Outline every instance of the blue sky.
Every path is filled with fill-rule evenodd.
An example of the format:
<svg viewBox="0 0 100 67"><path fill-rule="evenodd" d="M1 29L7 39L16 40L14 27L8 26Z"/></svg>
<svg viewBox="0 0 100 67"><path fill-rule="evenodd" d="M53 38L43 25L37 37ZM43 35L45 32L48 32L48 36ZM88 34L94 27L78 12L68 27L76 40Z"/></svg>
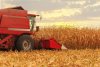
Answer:
<svg viewBox="0 0 100 67"><path fill-rule="evenodd" d="M96 23L94 22L100 22L100 0L0 0L1 9L2 8L11 7L18 6L22 6L31 13L35 13L39 14L43 17L43 21L46 22L71 22L69 21L73 22L75 21L76 22L83 22L83 21L88 23L92 22Z"/></svg>

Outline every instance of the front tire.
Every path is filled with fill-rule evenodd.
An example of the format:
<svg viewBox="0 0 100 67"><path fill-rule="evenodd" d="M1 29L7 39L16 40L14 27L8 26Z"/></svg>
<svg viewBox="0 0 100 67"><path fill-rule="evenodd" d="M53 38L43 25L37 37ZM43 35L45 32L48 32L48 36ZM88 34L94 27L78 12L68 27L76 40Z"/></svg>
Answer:
<svg viewBox="0 0 100 67"><path fill-rule="evenodd" d="M27 51L34 49L34 42L32 38L31 39L30 35L23 35L21 36L17 39L16 44L15 46L18 51L22 50Z"/></svg>

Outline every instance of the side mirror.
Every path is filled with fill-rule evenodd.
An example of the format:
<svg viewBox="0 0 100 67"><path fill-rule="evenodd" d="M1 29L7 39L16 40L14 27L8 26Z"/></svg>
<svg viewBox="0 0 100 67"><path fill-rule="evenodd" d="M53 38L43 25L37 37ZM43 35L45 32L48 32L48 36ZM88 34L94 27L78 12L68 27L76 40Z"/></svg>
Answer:
<svg viewBox="0 0 100 67"><path fill-rule="evenodd" d="M39 26L36 26L36 32L40 31L39 30Z"/></svg>

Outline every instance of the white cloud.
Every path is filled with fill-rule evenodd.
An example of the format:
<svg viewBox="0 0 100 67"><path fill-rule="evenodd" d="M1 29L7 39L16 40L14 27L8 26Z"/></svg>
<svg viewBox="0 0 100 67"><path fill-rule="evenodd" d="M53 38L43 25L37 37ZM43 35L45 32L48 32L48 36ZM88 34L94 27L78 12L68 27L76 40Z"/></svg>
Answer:
<svg viewBox="0 0 100 67"><path fill-rule="evenodd" d="M100 6L100 1L92 5L94 7Z"/></svg>
<svg viewBox="0 0 100 67"><path fill-rule="evenodd" d="M16 6L17 5L10 4L5 1L7 0L0 0L0 8L7 8Z"/></svg>
<svg viewBox="0 0 100 67"><path fill-rule="evenodd" d="M60 4L61 0L51 0L52 3L56 3L59 2Z"/></svg>
<svg viewBox="0 0 100 67"><path fill-rule="evenodd" d="M100 1L97 1L96 3L89 5L88 5L83 8L95 7L96 7L100 6Z"/></svg>
<svg viewBox="0 0 100 67"><path fill-rule="evenodd" d="M92 17L88 19L91 19L89 20L100 21L100 17Z"/></svg>
<svg viewBox="0 0 100 67"><path fill-rule="evenodd" d="M72 8L63 8L61 9L49 11L42 11L41 14L43 17L43 18L48 19L61 18L59 17L68 16L69 17L74 15L82 13L81 12L81 10L80 9Z"/></svg>
<svg viewBox="0 0 100 67"><path fill-rule="evenodd" d="M15 5L9 4L5 4L4 3L3 8L15 7Z"/></svg>
<svg viewBox="0 0 100 67"><path fill-rule="evenodd" d="M70 5L74 4L83 5L86 3L86 0L79 0L81 1L77 0L75 1L66 1L66 3Z"/></svg>
<svg viewBox="0 0 100 67"><path fill-rule="evenodd" d="M82 5L85 4L86 0L51 0L52 3L57 3L58 2L59 3L63 1L64 2L65 2L69 4L78 4Z"/></svg>

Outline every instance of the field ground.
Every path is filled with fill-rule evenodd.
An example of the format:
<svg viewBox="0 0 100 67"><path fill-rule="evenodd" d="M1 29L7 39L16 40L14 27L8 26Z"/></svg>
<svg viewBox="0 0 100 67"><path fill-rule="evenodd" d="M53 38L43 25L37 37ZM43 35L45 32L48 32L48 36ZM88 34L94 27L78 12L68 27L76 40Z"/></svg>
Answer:
<svg viewBox="0 0 100 67"><path fill-rule="evenodd" d="M96 50L90 49L86 49L82 50L35 50L27 52L20 52L14 51L16 52L10 51L0 51L0 67L100 67L100 49L94 49Z"/></svg>

